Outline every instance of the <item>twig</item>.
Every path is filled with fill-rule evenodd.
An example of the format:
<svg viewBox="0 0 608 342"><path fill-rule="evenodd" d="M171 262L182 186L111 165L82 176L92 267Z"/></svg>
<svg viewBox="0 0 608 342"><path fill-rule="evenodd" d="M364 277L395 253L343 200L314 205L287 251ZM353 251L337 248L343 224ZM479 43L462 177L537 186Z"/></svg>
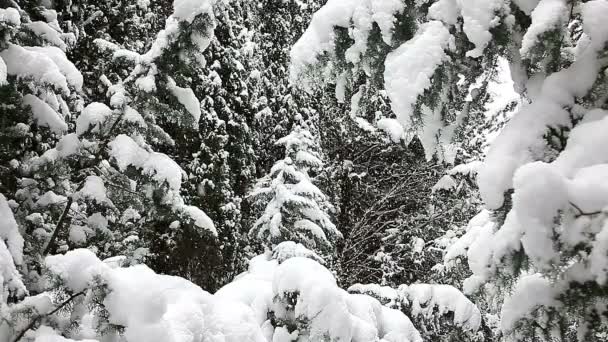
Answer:
<svg viewBox="0 0 608 342"><path fill-rule="evenodd" d="M21 331L13 341L13 342L17 342L23 338L23 337L27 331L34 327L37 321L38 321L44 317L50 316L60 310L67 305L77 297L85 294L86 290L83 290L83 291L76 293L71 296L65 301L58 306L53 310L48 313L38 316L31 321L25 328L25 329Z"/></svg>
<svg viewBox="0 0 608 342"><path fill-rule="evenodd" d="M70 195L67 200L66 206L65 206L64 210L58 220L54 231L49 241L44 249L42 254L43 256L48 255L52 248L54 247L55 241L57 238L61 229L62 229L65 222L74 199L72 194ZM77 186L76 192L80 191L86 182L84 180Z"/></svg>
<svg viewBox="0 0 608 342"><path fill-rule="evenodd" d="M579 214L575 216L577 218L583 216L591 216L599 214L603 213L602 212L601 210L592 212L586 212L582 210L579 206L571 202L568 203L573 207L578 211L579 211Z"/></svg>

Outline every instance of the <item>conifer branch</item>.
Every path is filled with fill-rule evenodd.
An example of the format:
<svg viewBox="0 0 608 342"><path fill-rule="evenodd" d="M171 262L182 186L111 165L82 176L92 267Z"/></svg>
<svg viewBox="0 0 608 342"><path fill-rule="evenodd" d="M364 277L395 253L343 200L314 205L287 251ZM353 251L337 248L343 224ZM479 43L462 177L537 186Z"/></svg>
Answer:
<svg viewBox="0 0 608 342"><path fill-rule="evenodd" d="M37 322L43 318L51 315L57 312L74 300L76 298L86 293L86 289L70 296L69 298L60 304L54 309L46 314L42 314L33 319L16 337L12 342L17 342L21 340L27 331L33 328Z"/></svg>
<svg viewBox="0 0 608 342"><path fill-rule="evenodd" d="M579 206L572 202L569 202L570 205L576 209L579 213L574 217L578 218L582 216L591 216L601 214L602 212L601 210L592 212L586 212L582 210Z"/></svg>

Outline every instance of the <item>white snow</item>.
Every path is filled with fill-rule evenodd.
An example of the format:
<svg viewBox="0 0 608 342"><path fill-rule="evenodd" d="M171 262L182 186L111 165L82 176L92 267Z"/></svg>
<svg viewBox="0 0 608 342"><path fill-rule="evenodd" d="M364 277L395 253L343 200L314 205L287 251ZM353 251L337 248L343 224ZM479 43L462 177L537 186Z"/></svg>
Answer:
<svg viewBox="0 0 608 342"><path fill-rule="evenodd" d="M195 17L201 14L207 14L213 17L213 13L212 8L216 1L214 0L174 0L173 5L174 11L172 15L174 18L191 23Z"/></svg>
<svg viewBox="0 0 608 342"><path fill-rule="evenodd" d="M69 94L66 77L62 74L60 69L50 57L44 53L30 50L15 44L9 43L8 47L0 52L0 56L4 61L7 67L7 71L8 75L15 76L21 78L31 79L39 83L52 85L57 89Z"/></svg>
<svg viewBox="0 0 608 342"><path fill-rule="evenodd" d="M97 176L92 175L87 177L83 186L81 190L77 192L74 196L75 200L82 199L87 199L95 201L100 204L105 203L110 203L108 198L106 188L103 179Z"/></svg>
<svg viewBox="0 0 608 342"><path fill-rule="evenodd" d="M272 258L276 260L279 264L283 262L288 259L295 257L300 257L309 258L317 261L322 263L322 258L312 251L308 249L302 244L291 241L285 241L280 243L273 249L272 254Z"/></svg>
<svg viewBox="0 0 608 342"><path fill-rule="evenodd" d="M431 188L432 192L435 192L441 190L448 190L446 191L452 190L456 188L458 184L456 182L450 175L445 175Z"/></svg>
<svg viewBox="0 0 608 342"><path fill-rule="evenodd" d="M608 3L604 0L592 0L594 1L589 1L582 4L582 13L584 30L591 40L592 47L598 51L602 49L604 45L608 40L608 25L606 25L606 19L608 15Z"/></svg>
<svg viewBox="0 0 608 342"><path fill-rule="evenodd" d="M449 175L458 175L456 174L471 175L476 174L483 164L483 162L476 160L477 161L472 161L464 164L460 164L455 166L451 169L448 172Z"/></svg>
<svg viewBox="0 0 608 342"><path fill-rule="evenodd" d="M72 62L68 60L64 52L60 49L56 47L52 46L46 46L44 47L24 47L29 51L42 54L49 57L59 70L61 74L65 76L67 83L73 87L78 91L82 90L83 82L83 77L78 69Z"/></svg>
<svg viewBox="0 0 608 342"><path fill-rule="evenodd" d="M505 0L458 0L461 8L461 13L463 20L463 30L471 42L475 44L475 48L465 53L469 57L476 58L481 56L485 48L492 39L492 35L489 30L497 25L500 19L497 15L503 8L506 4Z"/></svg>
<svg viewBox="0 0 608 342"><path fill-rule="evenodd" d="M319 56L334 49L334 27L341 27L348 28L352 23L353 27L349 34L354 41L352 46L347 50L346 55L347 60L356 63L360 61L361 55L367 50L367 40L374 22L381 30L383 40L389 45L392 40L392 34L396 14L404 9L403 2L396 0L375 1L369 0L330 0L314 14L308 28L291 49L290 80L291 84L299 84L303 81L300 77L307 67L317 62Z"/></svg>
<svg viewBox="0 0 608 342"><path fill-rule="evenodd" d="M90 130L90 132L94 133L99 132L106 120L112 116L112 110L103 103L93 102L85 107L79 116L76 121L76 134L81 135Z"/></svg>
<svg viewBox="0 0 608 342"><path fill-rule="evenodd" d="M122 119L126 122L129 122L137 125L137 126L145 128L147 125L144 119L138 111L133 108L129 106L126 106Z"/></svg>
<svg viewBox="0 0 608 342"><path fill-rule="evenodd" d="M14 26L17 26L21 24L20 15L17 9L10 7L8 8L4 8L0 9L0 22L6 23L10 24Z"/></svg>
<svg viewBox="0 0 608 342"><path fill-rule="evenodd" d="M406 131L412 129L412 116L417 99L431 84L431 78L439 65L449 59L444 50L449 49L454 40L446 27L440 21L431 21L421 25L414 38L406 42L387 56L385 63L385 70L384 74L385 86L388 95L391 100L391 106L400 124Z"/></svg>
<svg viewBox="0 0 608 342"><path fill-rule="evenodd" d="M99 274L103 265L91 251L84 249L70 251L63 255L55 255L46 257L45 262L50 271L60 277L65 283L66 287L75 293L85 290L93 281L95 276Z"/></svg>
<svg viewBox="0 0 608 342"><path fill-rule="evenodd" d="M69 230L68 237L69 241L70 241L76 245L79 246L83 245L87 240L87 235L85 230L84 227L76 225L72 225Z"/></svg>
<svg viewBox="0 0 608 342"><path fill-rule="evenodd" d="M58 157L62 158L66 158L79 153L81 145L81 143L78 137L75 133L70 133L62 136L56 147Z"/></svg>
<svg viewBox="0 0 608 342"><path fill-rule="evenodd" d="M497 209L503 205L503 193L513 186L512 179L517 168L528 162L532 161L531 151L543 144L542 138L546 131L547 126L569 125L569 114L562 106L574 103L574 97L584 93L592 86L598 71L598 65L594 51L590 50L569 67L551 75L544 80L539 97L530 104L522 106L496 138L489 149L483 167L479 170L478 183L482 198L489 209Z"/></svg>
<svg viewBox="0 0 608 342"><path fill-rule="evenodd" d="M467 330L471 330L475 331L479 329L481 322L481 314L477 306L473 303L456 288L449 285L427 284L414 284L409 286L403 285L398 290L400 294L411 303L412 315L421 315L426 317L430 317L436 314L442 315L452 311L454 324L462 327Z"/></svg>
<svg viewBox="0 0 608 342"><path fill-rule="evenodd" d="M182 88L176 85L175 81L170 77L167 82L168 89L178 100L186 109L192 116L195 124L198 124L199 119L201 115L200 101L199 101L194 93L191 88Z"/></svg>
<svg viewBox="0 0 608 342"><path fill-rule="evenodd" d="M124 171L127 167L132 166L142 170L144 174L150 176L155 180L161 183L166 182L170 188L176 191L180 190L182 179L182 170L177 163L167 156L161 153L153 152L149 152L145 149L139 146L133 139L126 135L121 134L108 144L110 151L110 155L115 159L120 170Z"/></svg>
<svg viewBox="0 0 608 342"><path fill-rule="evenodd" d="M440 0L435 2L430 6L428 10L428 14L429 18L435 20L439 20L443 22L448 25L456 25L457 21L460 16L460 6L458 0Z"/></svg>
<svg viewBox="0 0 608 342"><path fill-rule="evenodd" d="M532 11L533 11L540 1L541 0L513 0L513 4L514 2L525 14L530 15Z"/></svg>
<svg viewBox="0 0 608 342"><path fill-rule="evenodd" d="M21 235L15 218L6 198L4 195L0 194L0 241L2 241L2 245L9 250L11 258L5 261L10 262L14 259L14 262L19 265L23 262L23 249L24 241ZM4 268L7 264L1 263ZM5 276L5 281L8 280Z"/></svg>
<svg viewBox="0 0 608 342"><path fill-rule="evenodd" d="M23 97L23 104L31 108L33 118L39 126L47 126L53 133L60 134L67 131L68 127L62 116L45 102L33 95L28 94Z"/></svg>
<svg viewBox="0 0 608 342"><path fill-rule="evenodd" d="M554 296L554 292L549 281L538 274L534 274L520 278L517 283L513 294L505 300L501 310L501 330L508 332L514 328L516 322L523 317L530 317L534 310L540 307L550 307L556 304Z"/></svg>
<svg viewBox="0 0 608 342"><path fill-rule="evenodd" d="M183 213L185 213L188 217L194 221L194 223L197 227L205 229L210 231L213 235L217 235L217 232L213 223L211 219L200 209L194 206L183 206L181 209Z"/></svg>
<svg viewBox="0 0 608 342"><path fill-rule="evenodd" d="M23 26L30 30L36 35L42 38L47 41L54 46L60 48L64 53L67 49L67 45L62 39L60 33L45 22L39 21L35 21L33 22L26 23L21 26Z"/></svg>
<svg viewBox="0 0 608 342"><path fill-rule="evenodd" d="M520 52L521 56L525 58L529 55L530 51L535 47L542 34L551 30L557 29L567 21L568 11L569 9L565 0L541 0L531 13L531 24L524 35Z"/></svg>
<svg viewBox="0 0 608 342"><path fill-rule="evenodd" d="M7 84L8 83L7 78L8 74L7 70L7 66L4 61L2 57L0 57L0 86L3 86Z"/></svg>
<svg viewBox="0 0 608 342"><path fill-rule="evenodd" d="M36 206L39 207L45 207L51 205L55 205L64 203L68 200L65 196L57 195L55 192L51 191L47 191L46 193L39 197L37 201L36 202Z"/></svg>
<svg viewBox="0 0 608 342"><path fill-rule="evenodd" d="M399 122L398 120L390 118L382 118L376 122L376 126L383 131L390 137L393 142L398 143L404 138L405 134L403 126Z"/></svg>

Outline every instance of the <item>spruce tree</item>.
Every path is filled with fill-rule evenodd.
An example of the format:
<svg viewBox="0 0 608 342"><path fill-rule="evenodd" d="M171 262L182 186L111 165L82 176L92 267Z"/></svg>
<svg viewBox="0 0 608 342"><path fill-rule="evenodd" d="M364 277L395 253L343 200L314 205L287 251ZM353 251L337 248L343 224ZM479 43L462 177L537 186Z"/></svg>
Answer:
<svg viewBox="0 0 608 342"><path fill-rule="evenodd" d="M309 131L300 126L296 126L290 134L278 140L276 144L285 147L285 158L276 162L268 175L260 180L250 196L257 199L259 205L265 207L263 212L250 231L250 236L262 240L267 247L273 247L283 241L294 241L302 244L306 247L331 254L332 244L341 236L326 211L328 209L325 195L312 183L309 173L319 169L323 165L314 148L315 144L313 138Z"/></svg>

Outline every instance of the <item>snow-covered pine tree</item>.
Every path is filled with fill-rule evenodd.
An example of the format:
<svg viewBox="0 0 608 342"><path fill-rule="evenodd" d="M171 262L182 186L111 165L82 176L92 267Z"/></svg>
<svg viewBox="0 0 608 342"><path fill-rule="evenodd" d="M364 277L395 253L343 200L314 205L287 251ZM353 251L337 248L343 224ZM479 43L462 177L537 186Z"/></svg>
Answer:
<svg viewBox="0 0 608 342"><path fill-rule="evenodd" d="M427 159L434 157L452 164L460 150L458 142L463 140L463 129L467 122L475 122L483 112L472 108L483 108L484 103L475 100L485 92L486 85L492 75L490 71L497 63L496 51L501 50L502 34L508 28L500 21L495 26L491 18L503 16L507 6L493 3L482 5L491 9L491 17L485 11L468 11L462 20L458 20L459 6L455 1L430 1L392 0L379 3L367 0L339 1L327 2L314 16L307 30L291 50L290 78L292 83L306 89L315 89L320 84L334 84L337 102L350 104L350 117L363 131L383 130L395 143L404 140L406 144L415 138L421 140ZM494 40L486 39L491 30L496 35Z"/></svg>
<svg viewBox="0 0 608 342"><path fill-rule="evenodd" d="M104 101L106 94L106 88L99 83L102 74L113 82L127 77L130 70L128 62L120 56L112 54L114 50L133 51L142 54L149 50L155 36L164 26L165 21L172 11L171 0L162 0L140 1L135 0L115 1L104 1L77 0L73 1L58 1L54 3L54 8L62 19L62 26L66 31L75 33L77 39L68 56L83 74L85 80L84 84L85 94L89 101Z"/></svg>
<svg viewBox="0 0 608 342"><path fill-rule="evenodd" d="M153 148L170 156L185 170L185 200L196 205L207 204L194 196L196 187L191 186L196 180L187 164L200 145L201 137L199 125L206 127L201 121L202 114L201 103L193 89L201 88L209 85L208 79L202 76L207 63L203 54L211 42L217 22L216 14L218 2L214 1L193 2L189 1L174 1L172 14L167 18L164 29L142 46L139 33L119 44L100 38L95 39L94 43L111 54L114 63L109 69L118 71L112 75L101 75L109 94L115 100L111 105L126 114L122 124L129 125L143 135ZM195 221L178 223L171 219L162 219L151 225L145 240L151 242L149 263L155 269L165 273L184 276L199 284L214 288L213 277L205 263L218 267L219 250L215 234L210 235ZM135 2L127 8L138 12L144 10L150 11L159 6L166 7L162 2ZM144 16L153 23L162 10L157 14ZM144 27L134 24L134 29L140 33L145 32ZM110 6L109 11L113 14L117 7ZM141 52L146 47L150 48Z"/></svg>
<svg viewBox="0 0 608 342"><path fill-rule="evenodd" d="M500 315L500 330L506 340L531 341L540 339L569 340L605 340L607 329L605 322L597 318L606 315L605 296L606 284L605 215L605 165L608 160L600 147L605 138L607 98L606 63L608 31L604 22L608 16L608 1L550 1L528 2L518 1L513 4L509 48L511 68L517 88L528 102L520 108L491 145L483 166L479 169L478 184L487 209L472 221L465 235L448 250L446 263L460 256L466 256L473 275L465 281L465 290L471 293L482 292L493 310Z"/></svg>
<svg viewBox="0 0 608 342"><path fill-rule="evenodd" d="M489 97L487 86L497 73L493 68L499 61L496 55L489 52L475 61L462 58L470 47L461 23L445 24L451 42L438 62L426 69L425 62L432 62L433 53L424 51L427 43L418 43L419 52L411 52L413 57L397 58L413 43L420 24L430 15L433 2L387 1L380 5L372 1L330 1L316 15L308 29L292 50L291 76L294 84L314 90L325 83L320 122L322 145L331 162L322 178L338 211L336 224L345 236L344 250L340 253L343 260L342 281L361 281L380 282L383 278L389 285L397 285L407 281L428 280L434 273L429 270L442 257L430 244L454 226L464 226L476 204L475 198L464 198L461 185L458 195L432 194L431 189L447 169L441 162L460 162L478 155L482 145L469 143L471 136L477 137L481 126L485 125L485 105ZM398 120L392 119L397 114L395 100L400 101L411 98L412 110ZM395 86L393 95L386 95L391 81L400 78L403 83ZM403 62L403 68L394 63L393 72L386 69L390 60ZM486 50L497 51L501 47L493 41ZM418 251L420 240L424 241L424 251ZM461 208L460 214L454 216L455 208Z"/></svg>
<svg viewBox="0 0 608 342"><path fill-rule="evenodd" d="M432 95L435 89L445 92L442 84L465 86L463 95L469 93L467 76L486 67L493 67L496 56L507 57L515 87L528 103L522 106L491 146L484 164L479 170L478 182L486 207L492 211L487 220L468 230L452 256L466 254L473 274L463 285L470 293L484 287L493 311L501 315L501 332L507 340L570 339L603 338L606 328L598 318L605 313L602 295L605 284L605 251L602 246L605 203L597 197L604 182L597 177L605 162L603 154L589 145L604 140L595 134L603 126L606 103L606 25L606 1L462 1L442 0L429 2L385 2L386 6L377 6L367 1L330 1L317 15L309 31L293 51L295 82L307 67L334 57L332 52L342 46L334 33L336 28L351 28L343 31L348 43L341 59L356 65L362 50L367 52L369 33L375 26L386 35L403 21L390 19L415 9L423 16L415 16L421 23L405 42L387 55L380 68L362 68L370 74L383 70L384 87L399 122L407 131L416 115L427 112L426 107L438 98ZM425 115L419 130L415 130L428 151L432 152L424 137L439 138L440 142L451 142L453 129L443 123L447 113L433 111L437 116ZM458 105L455 124L465 118L467 97L462 96L443 103ZM447 65L454 64L464 78L464 82L454 82L458 78L437 74ZM328 63L324 72L340 86L340 74L333 72L335 63ZM477 99L476 91L470 91L471 100ZM581 190L593 183L593 189Z"/></svg>
<svg viewBox="0 0 608 342"><path fill-rule="evenodd" d="M6 341L34 340L40 336L75 336L83 333L81 324L87 312L81 308L101 302L109 290L104 283L84 301L84 290L93 279L75 284L66 279L69 273L87 274L86 261L98 260L91 251L102 257L122 255L110 263L125 265L139 262L147 253L148 244L142 240L144 228L159 220L192 225L215 236L214 225L201 209L187 205L179 194L183 171L172 159L151 149L145 140L153 124L153 117L142 115L129 105L131 99L121 84L113 85L108 82L111 107L95 102L84 107L81 95L83 80L81 73L66 57L64 50L70 48L75 35L62 33L55 11L44 7L20 8L11 2L11 7L0 7L0 24L3 40L0 46L2 111L2 176L0 202L0 229L2 261L2 280L0 337ZM68 270L61 265L54 269L48 262L51 254L67 251L82 246L88 247L89 251L73 253L77 264ZM105 321L102 310L98 322L87 325L89 334L105 333L117 327ZM53 275L58 275L57 282L48 280ZM42 15L43 21L31 20Z"/></svg>
<svg viewBox="0 0 608 342"><path fill-rule="evenodd" d="M307 94L299 89L289 86L289 50L304 31L313 12L320 7L322 1L316 0L262 0L257 3L256 41L259 46L261 64L253 75L260 79L257 98L254 104L256 110L254 131L257 137L256 146L256 153L257 176L262 177L267 173L275 162L275 156L281 153L281 147L275 144L276 141L290 132L290 128L298 122L294 118L299 115L309 122L311 131L315 125L320 105L320 96ZM270 17L265 13L274 13Z"/></svg>
<svg viewBox="0 0 608 342"><path fill-rule="evenodd" d="M190 23L173 15L168 21L170 26L158 38L170 41L153 57L146 53L125 85L137 94L133 101L135 107L159 114L157 122L173 139L170 144L159 144L158 149L173 157L184 169L188 175L184 196L190 202L204 208L218 224L219 241L199 230L183 227L173 230L161 225L155 230L161 238L155 239L153 267L166 273L185 276L210 290L214 290L227 282L242 269L246 259L243 255L242 200L255 174L252 124L253 120L252 102L259 79L250 74L256 63L254 36L252 30L252 4L246 1L222 2L210 1ZM194 120L186 120L186 128L178 120L188 116L188 111ZM145 90L145 84L155 85Z"/></svg>
<svg viewBox="0 0 608 342"><path fill-rule="evenodd" d="M250 195L264 211L249 232L250 236L263 242L265 246L271 248L284 241L294 241L300 243L309 248L328 254L332 254L331 246L341 235L332 222L327 212L328 206L325 195L313 183L309 173L319 169L322 165L313 136L308 130L297 124L290 134L278 140L276 144L285 147L285 157L275 163L269 174L260 180Z"/></svg>

